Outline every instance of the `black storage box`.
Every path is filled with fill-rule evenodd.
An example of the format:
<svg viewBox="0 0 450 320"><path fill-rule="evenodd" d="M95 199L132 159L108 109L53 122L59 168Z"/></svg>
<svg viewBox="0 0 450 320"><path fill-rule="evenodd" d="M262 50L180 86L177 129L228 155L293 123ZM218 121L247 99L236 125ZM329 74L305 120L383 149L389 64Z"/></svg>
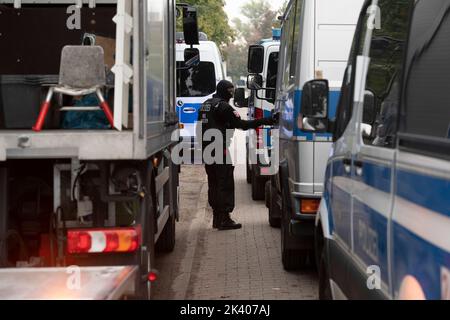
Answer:
<svg viewBox="0 0 450 320"><path fill-rule="evenodd" d="M30 130L37 120L41 104L44 100L47 94L50 85L54 85L58 83L58 75L0 75L0 130L9 129L21 129ZM46 123L52 123L52 112L50 112Z"/></svg>

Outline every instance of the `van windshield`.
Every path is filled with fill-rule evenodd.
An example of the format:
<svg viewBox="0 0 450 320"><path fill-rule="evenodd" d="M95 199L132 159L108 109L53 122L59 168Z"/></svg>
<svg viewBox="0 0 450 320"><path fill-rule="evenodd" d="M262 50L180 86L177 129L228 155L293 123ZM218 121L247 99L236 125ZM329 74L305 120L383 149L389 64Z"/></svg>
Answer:
<svg viewBox="0 0 450 320"><path fill-rule="evenodd" d="M279 53L277 52L272 52L269 57L268 67L267 74L267 88L276 88L277 80L278 63L279 59ZM266 90L266 98L271 99L275 98L275 90Z"/></svg>
<svg viewBox="0 0 450 320"><path fill-rule="evenodd" d="M201 62L198 66L188 69L178 69L184 67L184 62L177 61L177 66L177 97L202 97L210 95L216 91L216 82L215 67L212 62Z"/></svg>

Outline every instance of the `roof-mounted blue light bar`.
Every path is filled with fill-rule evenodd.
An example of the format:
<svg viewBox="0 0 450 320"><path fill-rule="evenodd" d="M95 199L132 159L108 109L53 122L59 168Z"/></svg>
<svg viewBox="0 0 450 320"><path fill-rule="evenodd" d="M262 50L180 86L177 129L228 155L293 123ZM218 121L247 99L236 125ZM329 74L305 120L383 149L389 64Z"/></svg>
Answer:
<svg viewBox="0 0 450 320"><path fill-rule="evenodd" d="M281 38L281 29L279 28L273 28L272 30L272 34L273 40L280 40Z"/></svg>

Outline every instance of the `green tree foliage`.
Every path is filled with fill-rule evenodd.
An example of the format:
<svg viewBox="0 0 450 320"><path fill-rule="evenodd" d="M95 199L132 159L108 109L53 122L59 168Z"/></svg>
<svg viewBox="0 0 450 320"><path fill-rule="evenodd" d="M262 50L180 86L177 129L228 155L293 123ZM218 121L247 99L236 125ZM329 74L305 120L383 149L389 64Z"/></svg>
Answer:
<svg viewBox="0 0 450 320"><path fill-rule="evenodd" d="M195 6L198 10L198 15L199 31L206 33L208 36L209 40L216 42L220 46L224 46L233 42L235 35L233 30L228 23L228 18L224 10L225 0L177 0L177 3L186 3ZM179 29L181 29L181 19L179 19L178 24Z"/></svg>
<svg viewBox="0 0 450 320"><path fill-rule="evenodd" d="M247 44L254 44L265 38L270 38L272 33L272 27L276 26L277 20L278 12L273 10L268 0L252 0L241 7L242 15L246 18L246 22L238 18L233 20L234 25L235 24L238 35L242 37Z"/></svg>
<svg viewBox="0 0 450 320"><path fill-rule="evenodd" d="M278 19L278 16L282 15L288 3L287 0L281 9L277 11L273 10L268 0L252 0L241 7L242 14L245 18L244 20L238 19L234 19L233 21L238 39L238 43L227 47L224 51L228 62L228 75L232 77L235 82L242 76L246 76L247 72L246 70L248 46L252 44L257 44L260 40L270 38L272 37L272 28L280 26Z"/></svg>

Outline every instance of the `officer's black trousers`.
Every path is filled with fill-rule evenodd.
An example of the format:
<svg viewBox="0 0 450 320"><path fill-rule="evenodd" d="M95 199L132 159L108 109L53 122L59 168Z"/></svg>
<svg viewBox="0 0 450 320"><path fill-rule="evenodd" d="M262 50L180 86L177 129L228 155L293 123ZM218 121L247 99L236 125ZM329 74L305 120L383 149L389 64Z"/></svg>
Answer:
<svg viewBox="0 0 450 320"><path fill-rule="evenodd" d="M235 204L234 168L234 166L229 164L214 164L212 165L205 165L206 171L208 178L208 200L211 207L213 208L214 214L221 214L230 213L234 210Z"/></svg>

